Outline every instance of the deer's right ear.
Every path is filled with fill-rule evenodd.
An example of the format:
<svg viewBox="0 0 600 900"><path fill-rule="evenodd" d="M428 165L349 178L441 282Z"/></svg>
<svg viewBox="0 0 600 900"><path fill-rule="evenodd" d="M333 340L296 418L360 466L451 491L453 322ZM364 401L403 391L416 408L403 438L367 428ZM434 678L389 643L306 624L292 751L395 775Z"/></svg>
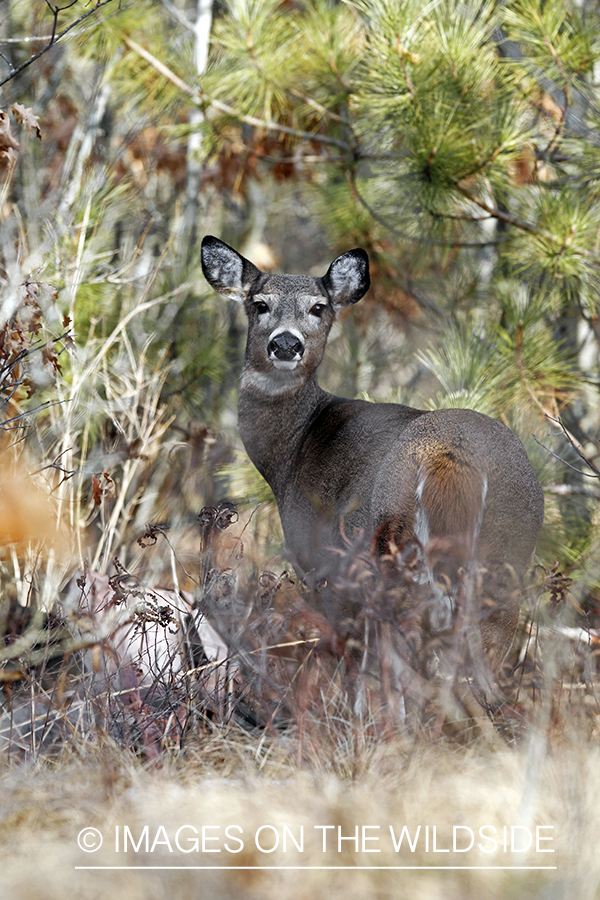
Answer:
<svg viewBox="0 0 600 900"><path fill-rule="evenodd" d="M238 252L222 241L212 236L207 236L202 240L201 251L201 258L203 274L211 286L219 293L238 302L244 301L251 286L257 277L262 274L260 270L242 256Z"/></svg>

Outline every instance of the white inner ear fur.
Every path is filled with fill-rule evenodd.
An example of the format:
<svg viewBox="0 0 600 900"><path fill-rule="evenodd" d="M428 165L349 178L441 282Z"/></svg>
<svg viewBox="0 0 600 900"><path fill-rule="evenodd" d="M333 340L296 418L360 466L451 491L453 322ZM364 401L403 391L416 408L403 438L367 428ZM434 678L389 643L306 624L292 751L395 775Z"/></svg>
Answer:
<svg viewBox="0 0 600 900"><path fill-rule="evenodd" d="M335 260L332 264L329 275L332 297L332 304L336 310L346 305L348 301L360 288L363 282L363 279L359 264L354 258L350 256L343 255Z"/></svg>
<svg viewBox="0 0 600 900"><path fill-rule="evenodd" d="M205 262L214 281L219 285L220 293L229 298L242 302L249 285L242 285L243 269L243 261L236 253L220 251L207 251L205 258Z"/></svg>
<svg viewBox="0 0 600 900"><path fill-rule="evenodd" d="M238 303L243 304L245 297L245 290L241 289L237 290L233 288L224 288L219 292L228 299L234 300Z"/></svg>

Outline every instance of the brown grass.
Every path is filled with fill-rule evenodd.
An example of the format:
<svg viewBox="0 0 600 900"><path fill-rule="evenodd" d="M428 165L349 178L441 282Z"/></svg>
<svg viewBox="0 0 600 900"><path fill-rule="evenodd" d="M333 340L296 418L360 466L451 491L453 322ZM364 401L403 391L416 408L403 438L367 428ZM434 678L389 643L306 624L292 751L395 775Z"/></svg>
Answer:
<svg viewBox="0 0 600 900"><path fill-rule="evenodd" d="M595 897L600 883L600 867L594 839L600 825L598 806L593 800L598 783L599 748L564 739L551 745L536 731L520 749L506 747L493 751L480 745L462 751L447 745L427 746L395 738L372 746L358 778L342 778L328 771L327 760L297 769L289 739L279 736L269 743L270 761L261 768L258 741L232 731L207 736L182 760L170 759L159 769L150 770L111 744L65 755L58 764L13 768L2 775L2 880L4 896L17 898L110 897L313 897L318 896L463 898ZM393 851L388 828L437 826L438 847L450 847L452 825L493 826L515 825L554 825L553 854L445 853ZM150 852L114 852L115 828L128 826L136 842L147 824L151 847L155 837L175 843L177 828L211 826L207 836L220 839L206 845L222 853L170 853L164 843ZM347 841L322 853L322 825L341 826L343 835L353 835L356 826L381 826L366 832L381 839L365 846L382 849L380 854L366 853ZM276 828L282 842L285 825L297 840L304 825L304 850L300 854L288 838L287 852L259 852L253 836L264 824ZM555 865L555 871L451 870L385 870L385 866L467 865ZM83 853L77 846L77 833L90 825L102 831L106 843L97 853ZM229 866L228 870L77 870L83 866ZM224 830L229 824L242 827L243 850L236 854L224 852ZM302 866L302 871L262 871L252 866ZM274 830L261 831L264 849L272 846ZM323 866L348 866L351 870L330 871Z"/></svg>
<svg viewBox="0 0 600 900"><path fill-rule="evenodd" d="M397 720L374 658L365 687L367 702L361 718L352 712L341 676L343 647L360 644L362 623L340 636L312 609L280 555L266 559L265 545L275 543L272 509L249 510L236 525L222 508L201 509L191 483L202 483L210 441L194 443L169 429L170 416L160 401L165 369L132 349L126 330L140 305L132 309L103 340L93 338L70 361L68 377L57 374L57 395L68 402L52 408L37 424L36 494L14 483L4 492L5 504L21 493L19 542L7 526L3 542L0 669L4 694L0 829L1 895L13 898L223 898L336 897L484 898L595 897L600 879L595 837L600 832L598 790L597 636L573 627L573 589L559 572L539 570L524 601L520 631L503 676L504 703L489 720L479 708L467 713L445 688L443 679L408 728ZM450 847L453 826L495 827L502 843L503 827L551 827L553 853L433 852L433 826L439 847ZM178 646L189 609L210 619L227 648L225 654L195 645ZM179 851L174 841L182 826L207 827L221 853ZM260 852L253 837L263 825L264 847L287 827L297 839L304 828L304 848ZM137 841L147 825L150 843L162 838L152 852L114 852L115 828L122 838L126 825ZM165 668L127 651L128 639L154 649L163 639L175 647ZM79 849L77 835L89 826L101 830L105 843L96 854ZM405 825L412 836L422 828L415 852L393 849L390 826L397 832ZM242 828L243 851L233 854L224 848L223 831L230 824ZM336 839L338 826L346 838L365 827L375 854ZM553 869L429 869L433 866L557 866ZM60 556L48 541L48 520L67 537ZM23 441L5 451L24 462ZM39 484L50 499L37 514ZM328 826L329 848L323 853L321 826ZM267 872L257 866L301 866ZM125 869L83 870L91 865ZM153 865L180 869L133 869Z"/></svg>

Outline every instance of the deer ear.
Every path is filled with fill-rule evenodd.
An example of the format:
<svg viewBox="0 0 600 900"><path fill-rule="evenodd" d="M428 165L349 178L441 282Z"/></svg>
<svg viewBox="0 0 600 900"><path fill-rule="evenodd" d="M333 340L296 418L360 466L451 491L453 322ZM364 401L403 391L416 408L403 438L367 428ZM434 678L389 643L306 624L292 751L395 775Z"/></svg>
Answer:
<svg viewBox="0 0 600 900"><path fill-rule="evenodd" d="M363 249L354 249L345 253L334 260L322 280L324 286L334 308L339 308L354 304L364 296L370 285L368 254Z"/></svg>
<svg viewBox="0 0 600 900"><path fill-rule="evenodd" d="M238 302L243 302L256 278L262 274L259 269L224 242L212 236L207 236L202 240L201 251L201 258L203 274L211 286L222 295Z"/></svg>

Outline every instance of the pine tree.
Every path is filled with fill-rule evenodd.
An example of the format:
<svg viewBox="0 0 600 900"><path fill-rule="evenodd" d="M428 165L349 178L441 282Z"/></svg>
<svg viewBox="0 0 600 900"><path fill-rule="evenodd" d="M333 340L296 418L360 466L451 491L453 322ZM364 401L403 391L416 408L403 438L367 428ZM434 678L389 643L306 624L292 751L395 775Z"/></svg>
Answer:
<svg viewBox="0 0 600 900"><path fill-rule="evenodd" d="M392 0L315 1L298 4L231 0L214 27L211 65L201 83L207 116L206 141L213 154L236 145L238 153L259 155L269 140L269 155L292 165L333 241L341 250L358 243L368 248L375 270L375 295L384 307L394 295L406 316L429 327L434 345L420 354L421 366L436 375L441 386L427 402L439 405L472 405L508 421L525 438L546 480L572 481L570 470L555 463L528 438L532 430L542 437L552 429L545 416L561 416L574 437L592 449L597 441L599 421L596 370L600 345L597 244L600 225L598 194L598 15L594 4L546 0L403 2ZM574 552L589 540L590 515L579 476L574 475L577 494L560 502L563 521ZM569 449L564 442L553 447L568 458Z"/></svg>

